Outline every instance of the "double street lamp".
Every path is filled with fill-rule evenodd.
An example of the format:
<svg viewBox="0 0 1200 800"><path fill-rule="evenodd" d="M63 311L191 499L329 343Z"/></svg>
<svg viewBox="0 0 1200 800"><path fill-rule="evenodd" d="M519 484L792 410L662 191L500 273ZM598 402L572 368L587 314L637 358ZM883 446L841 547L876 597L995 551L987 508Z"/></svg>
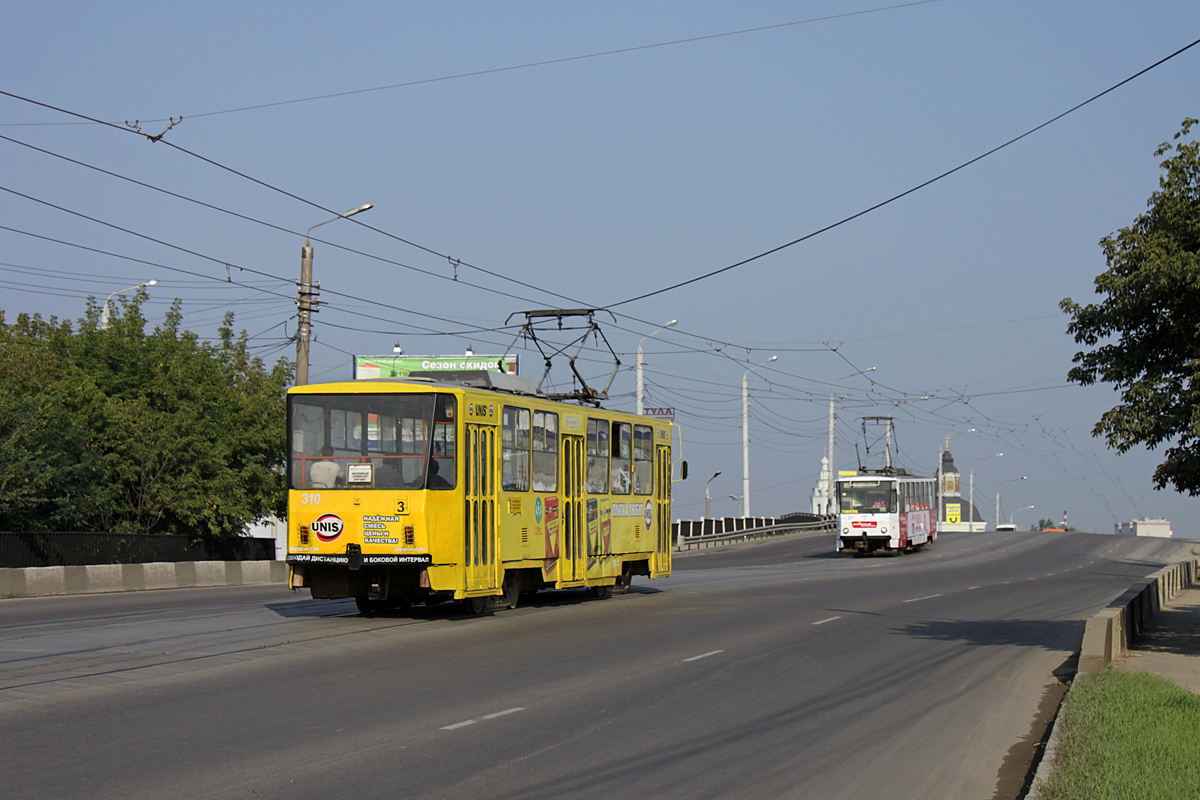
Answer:
<svg viewBox="0 0 1200 800"><path fill-rule="evenodd" d="M748 391L748 375L766 364L777 360L777 356L772 356L763 362L745 372L742 379L743 453L743 494L741 498L743 505L743 517L749 518L750 514L749 442L748 424L749 420Z"/></svg>
<svg viewBox="0 0 1200 800"><path fill-rule="evenodd" d="M302 249L302 259L298 306L299 307L297 345L297 360L295 386L308 384L309 360L309 349L311 325L311 315L316 304L313 298L312 281L312 264L313 250L309 238L312 230L330 222L349 217L372 208L372 203L364 203L355 208L312 226L306 232L306 236Z"/></svg>

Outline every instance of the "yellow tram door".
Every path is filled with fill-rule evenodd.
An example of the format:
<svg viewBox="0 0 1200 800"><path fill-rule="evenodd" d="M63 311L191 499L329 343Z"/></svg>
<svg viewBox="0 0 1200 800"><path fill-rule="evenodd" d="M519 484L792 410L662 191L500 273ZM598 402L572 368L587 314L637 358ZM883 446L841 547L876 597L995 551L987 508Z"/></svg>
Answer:
<svg viewBox="0 0 1200 800"><path fill-rule="evenodd" d="M464 570L464 589L468 594L496 588L498 584L498 562L496 550L495 489L496 462L495 445L495 428L488 426L468 424L466 445L467 477L465 489L463 566Z"/></svg>
<svg viewBox="0 0 1200 800"><path fill-rule="evenodd" d="M582 490L584 437L565 435L562 439L563 505L560 528L563 539L560 579L562 583L581 581L586 577L585 527L586 523Z"/></svg>
<svg viewBox="0 0 1200 800"><path fill-rule="evenodd" d="M655 549L651 562L651 578L669 576L671 572L672 538L671 511L671 496L672 474L671 452L669 447L657 446L655 456L653 519L652 523L655 534Z"/></svg>

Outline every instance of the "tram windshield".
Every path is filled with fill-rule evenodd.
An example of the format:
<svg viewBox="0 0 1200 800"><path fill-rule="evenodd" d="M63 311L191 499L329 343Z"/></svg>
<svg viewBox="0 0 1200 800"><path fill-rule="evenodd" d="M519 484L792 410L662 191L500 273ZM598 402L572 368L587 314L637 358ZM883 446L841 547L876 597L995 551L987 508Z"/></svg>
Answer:
<svg viewBox="0 0 1200 800"><path fill-rule="evenodd" d="M296 395L289 398L289 482L292 489L352 489L375 488L438 489L454 488L456 476L456 400L452 395L430 394L391 395L372 394Z"/></svg>
<svg viewBox="0 0 1200 800"><path fill-rule="evenodd" d="M896 509L895 493L891 483L876 481L858 481L854 482L838 482L837 493L841 513L894 513Z"/></svg>

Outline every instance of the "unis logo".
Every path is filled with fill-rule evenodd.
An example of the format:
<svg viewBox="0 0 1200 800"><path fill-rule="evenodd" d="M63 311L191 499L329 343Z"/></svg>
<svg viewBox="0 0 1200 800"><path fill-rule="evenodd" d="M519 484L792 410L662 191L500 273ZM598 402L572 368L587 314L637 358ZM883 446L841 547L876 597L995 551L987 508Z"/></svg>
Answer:
<svg viewBox="0 0 1200 800"><path fill-rule="evenodd" d="M651 529L653 522L653 505L651 500L646 500L644 508L644 519L647 530Z"/></svg>
<svg viewBox="0 0 1200 800"><path fill-rule="evenodd" d="M324 514L311 523L310 529L317 537L322 542L328 543L334 541L340 536L344 529L344 525L342 519L338 516L334 514Z"/></svg>

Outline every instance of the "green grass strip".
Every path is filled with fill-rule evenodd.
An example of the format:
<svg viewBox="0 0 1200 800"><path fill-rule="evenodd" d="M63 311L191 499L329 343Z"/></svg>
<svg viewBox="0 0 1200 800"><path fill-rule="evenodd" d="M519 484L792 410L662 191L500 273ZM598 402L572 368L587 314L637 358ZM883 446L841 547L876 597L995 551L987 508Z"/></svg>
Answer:
<svg viewBox="0 0 1200 800"><path fill-rule="evenodd" d="M1107 671L1078 676L1068 695L1058 725L1060 739L1052 771L1039 793L1040 800L1171 800L1175 798L1200 798L1200 697L1159 676L1140 672Z"/></svg>

